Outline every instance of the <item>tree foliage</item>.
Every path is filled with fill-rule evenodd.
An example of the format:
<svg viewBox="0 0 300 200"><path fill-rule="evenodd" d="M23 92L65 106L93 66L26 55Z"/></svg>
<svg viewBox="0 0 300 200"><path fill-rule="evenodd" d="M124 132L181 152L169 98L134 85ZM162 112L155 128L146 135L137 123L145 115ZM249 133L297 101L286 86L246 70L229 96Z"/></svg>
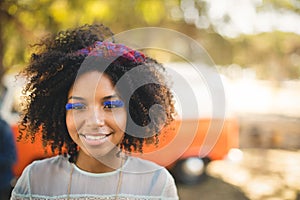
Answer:
<svg viewBox="0 0 300 200"><path fill-rule="evenodd" d="M300 74L300 46L299 35L291 33L287 33L276 31L251 35L242 34L234 38L229 38L219 33L216 28L212 26L208 19L200 24L192 23L192 18L187 19L185 15L194 12L200 16L207 14L207 1L201 0L126 0L122 1L112 0L90 0L82 1L76 0L72 1L64 0L42 0L38 1L30 0L0 0L0 77L8 70L15 71L20 70L29 58L30 52L30 44L38 43L37 39L51 32L56 32L59 30L87 23L101 22L110 27L116 33L137 27L152 26L156 26L174 29L187 35L198 41L208 52L216 64L226 66L234 63L246 67L255 68L258 73L260 78L274 78L280 80L290 78L299 78ZM291 10L299 13L299 6L287 0L264 0L263 4L272 6L276 8L282 8ZM185 12L186 2L194 4L196 9Z"/></svg>

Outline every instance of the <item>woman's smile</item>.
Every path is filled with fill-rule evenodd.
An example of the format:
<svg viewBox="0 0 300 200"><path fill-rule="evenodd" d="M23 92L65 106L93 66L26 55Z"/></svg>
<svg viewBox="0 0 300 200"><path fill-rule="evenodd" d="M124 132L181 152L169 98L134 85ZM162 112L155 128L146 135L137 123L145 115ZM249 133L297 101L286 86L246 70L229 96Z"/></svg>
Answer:
<svg viewBox="0 0 300 200"><path fill-rule="evenodd" d="M108 136L104 135L84 135L80 134L80 136L82 136L84 141L83 141L86 145L93 146L100 145L106 142L108 139L107 137L111 135L109 134Z"/></svg>
<svg viewBox="0 0 300 200"><path fill-rule="evenodd" d="M112 133L106 134L85 134L79 133L79 135L85 144L91 146L95 146L100 145L108 141L111 138L107 138L109 137L113 134Z"/></svg>
<svg viewBox="0 0 300 200"><path fill-rule="evenodd" d="M100 145L110 140L112 138L108 138L113 134L114 134L113 130L103 127L97 127L94 129L89 129L79 130L78 133L81 139L82 139L85 144L91 146Z"/></svg>

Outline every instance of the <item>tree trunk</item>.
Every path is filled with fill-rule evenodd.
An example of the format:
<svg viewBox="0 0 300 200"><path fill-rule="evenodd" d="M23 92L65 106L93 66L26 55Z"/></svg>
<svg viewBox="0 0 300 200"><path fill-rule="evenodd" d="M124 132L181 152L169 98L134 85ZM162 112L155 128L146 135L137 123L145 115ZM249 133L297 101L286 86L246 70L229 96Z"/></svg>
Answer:
<svg viewBox="0 0 300 200"><path fill-rule="evenodd" d="M3 12L7 12L3 9L3 0L0 0L0 20L1 18L0 23L0 83L2 87L2 78L5 72L3 63L4 55L4 44L3 37L4 39L3 34L3 27L5 23L4 20L5 22L5 13Z"/></svg>

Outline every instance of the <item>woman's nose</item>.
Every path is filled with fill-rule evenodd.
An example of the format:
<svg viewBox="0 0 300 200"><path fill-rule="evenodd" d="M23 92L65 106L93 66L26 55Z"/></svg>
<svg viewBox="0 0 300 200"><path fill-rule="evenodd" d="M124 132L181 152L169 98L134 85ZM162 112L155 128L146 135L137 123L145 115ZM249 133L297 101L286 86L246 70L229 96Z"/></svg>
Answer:
<svg viewBox="0 0 300 200"><path fill-rule="evenodd" d="M105 123L105 115L103 111L102 112L100 108L94 108L88 113L90 113L87 119L86 119L88 124L91 125L103 126Z"/></svg>

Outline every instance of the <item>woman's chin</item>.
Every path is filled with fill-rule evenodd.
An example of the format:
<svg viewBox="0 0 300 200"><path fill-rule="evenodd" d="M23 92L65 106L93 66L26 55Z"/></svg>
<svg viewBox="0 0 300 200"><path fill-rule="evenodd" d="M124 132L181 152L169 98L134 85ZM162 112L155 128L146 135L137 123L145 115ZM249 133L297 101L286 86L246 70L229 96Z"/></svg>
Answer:
<svg viewBox="0 0 300 200"><path fill-rule="evenodd" d="M95 148L95 146L89 147L85 147L85 150L84 150L87 154L100 161L103 159L107 158L111 156L114 157L120 150L117 146L111 143L110 144L103 146L100 148Z"/></svg>

